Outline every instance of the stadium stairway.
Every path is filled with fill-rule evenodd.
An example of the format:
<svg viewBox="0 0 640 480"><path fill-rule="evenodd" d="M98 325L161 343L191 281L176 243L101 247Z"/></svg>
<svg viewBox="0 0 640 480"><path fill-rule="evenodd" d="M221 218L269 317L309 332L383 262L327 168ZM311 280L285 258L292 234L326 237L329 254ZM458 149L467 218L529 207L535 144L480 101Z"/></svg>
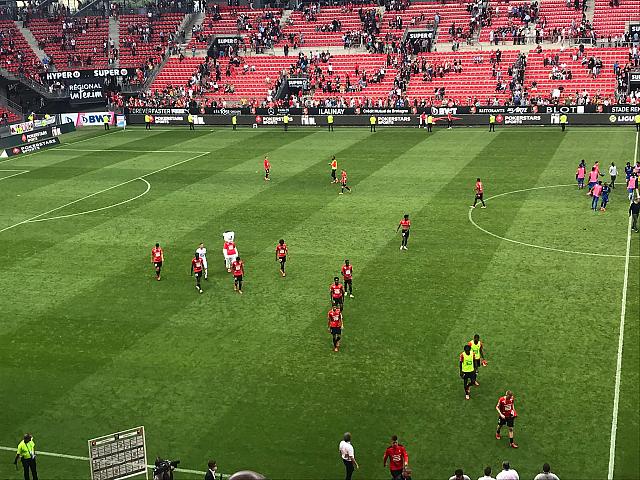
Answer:
<svg viewBox="0 0 640 480"><path fill-rule="evenodd" d="M119 20L112 16L109 19L109 39L113 39L114 43L116 49L120 50ZM117 68L119 67L119 58L114 61L114 67Z"/></svg>
<svg viewBox="0 0 640 480"><path fill-rule="evenodd" d="M22 22L18 21L15 21L16 28L20 31L30 47L39 59L41 60L45 57L46 53L39 46L32 32L27 28L21 26Z"/></svg>

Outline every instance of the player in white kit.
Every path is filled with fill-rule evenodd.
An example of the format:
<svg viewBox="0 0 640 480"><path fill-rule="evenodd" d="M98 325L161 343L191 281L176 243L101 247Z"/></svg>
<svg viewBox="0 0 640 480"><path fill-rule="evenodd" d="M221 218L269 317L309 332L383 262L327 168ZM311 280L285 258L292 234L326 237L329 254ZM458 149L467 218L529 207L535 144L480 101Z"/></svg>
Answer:
<svg viewBox="0 0 640 480"><path fill-rule="evenodd" d="M205 280L208 280L208 264L206 256L207 250L203 243L200 243L198 249L197 247L196 252L202 260L203 262L204 272L204 276Z"/></svg>

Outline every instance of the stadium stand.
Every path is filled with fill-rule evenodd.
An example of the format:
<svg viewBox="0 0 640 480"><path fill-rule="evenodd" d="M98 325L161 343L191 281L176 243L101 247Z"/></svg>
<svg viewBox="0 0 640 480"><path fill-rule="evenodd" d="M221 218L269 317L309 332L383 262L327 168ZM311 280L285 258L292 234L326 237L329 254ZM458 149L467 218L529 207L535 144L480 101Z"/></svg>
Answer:
<svg viewBox="0 0 640 480"><path fill-rule="evenodd" d="M594 27L597 32L599 37L619 37L623 36L627 29L627 25L631 20L640 21L640 0L615 0L615 2L611 0L595 0L595 4L593 20Z"/></svg>
<svg viewBox="0 0 640 480"><path fill-rule="evenodd" d="M79 68L108 67L111 49L109 42L109 21L99 17L55 17L53 18L35 18L30 20L29 27L38 43L39 47L45 51L53 65L59 70Z"/></svg>
<svg viewBox="0 0 640 480"><path fill-rule="evenodd" d="M174 41L177 30L184 17L183 13L163 13L165 14L153 15L124 14L119 17L119 27L120 45L119 64L123 67L138 67L149 62L156 66L160 62L166 51Z"/></svg>
<svg viewBox="0 0 640 480"><path fill-rule="evenodd" d="M26 77L39 82L40 78L39 74L43 69L41 61L37 57L25 38L16 26L14 22L10 20L0 20L0 67L20 76Z"/></svg>

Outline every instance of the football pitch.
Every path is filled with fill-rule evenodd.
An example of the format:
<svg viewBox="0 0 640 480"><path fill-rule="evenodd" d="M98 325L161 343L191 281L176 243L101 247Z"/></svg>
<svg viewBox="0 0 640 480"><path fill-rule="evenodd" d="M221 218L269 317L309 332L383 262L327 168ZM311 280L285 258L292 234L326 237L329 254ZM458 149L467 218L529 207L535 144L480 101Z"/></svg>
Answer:
<svg viewBox="0 0 640 480"><path fill-rule="evenodd" d="M0 479L23 478L11 463L22 434L31 432L40 451L86 457L88 439L144 424L149 464L157 456L182 460L181 467L204 472L208 458L215 458L224 474L250 468L277 480L343 479L344 469L336 449L344 431L351 431L359 468L353 480L388 479L381 457L393 433L407 447L414 480L445 479L460 467L475 480L489 464L496 474L502 461L508 459L523 479L533 478L546 461L561 479L604 480L613 466L616 479L640 479L639 400L640 235L630 232L623 166L639 156L637 135L631 128L505 128L491 135L483 129L439 129L431 135L417 129L346 129L326 130L202 129L84 130L61 137L61 147L0 161L0 292L0 445L4 448ZM613 160L620 172L607 212L591 212L589 198L575 187L574 173L581 157L589 167L598 159L605 172ZM354 266L354 298L346 300L341 351L334 353L326 322L330 284L347 257ZM466 402L458 370L458 354L476 332L484 342L488 362ZM41 455L37 461L41 479L88 479L87 461ZM509 388L515 394L517 451L495 437L497 399ZM245 265L244 295L237 294L222 258L223 231L232 230ZM200 241L208 247L209 277L200 296L190 275L191 258ZM348 172L352 193L341 195L329 176L331 155ZM404 213L411 214L412 228L408 251L401 251L396 226ZM156 241L165 249L161 282L156 282L149 254ZM281 278L273 249L281 237L288 245L287 277ZM470 210L476 176L483 179L487 208ZM269 154L272 181L263 180L262 160ZM180 472L175 479L201 478L202 474ZM620 326L624 322L624 348L620 356Z"/></svg>

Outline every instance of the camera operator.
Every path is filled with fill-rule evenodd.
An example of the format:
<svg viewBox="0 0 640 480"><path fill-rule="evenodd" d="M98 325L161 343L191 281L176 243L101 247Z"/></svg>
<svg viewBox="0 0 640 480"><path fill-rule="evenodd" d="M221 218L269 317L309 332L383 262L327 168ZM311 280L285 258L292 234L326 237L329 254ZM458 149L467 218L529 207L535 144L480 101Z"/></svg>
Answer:
<svg viewBox="0 0 640 480"><path fill-rule="evenodd" d="M173 461L165 460L160 457L157 457L155 462L154 475L154 480L173 480L173 472L176 468L180 461L180 460Z"/></svg>

